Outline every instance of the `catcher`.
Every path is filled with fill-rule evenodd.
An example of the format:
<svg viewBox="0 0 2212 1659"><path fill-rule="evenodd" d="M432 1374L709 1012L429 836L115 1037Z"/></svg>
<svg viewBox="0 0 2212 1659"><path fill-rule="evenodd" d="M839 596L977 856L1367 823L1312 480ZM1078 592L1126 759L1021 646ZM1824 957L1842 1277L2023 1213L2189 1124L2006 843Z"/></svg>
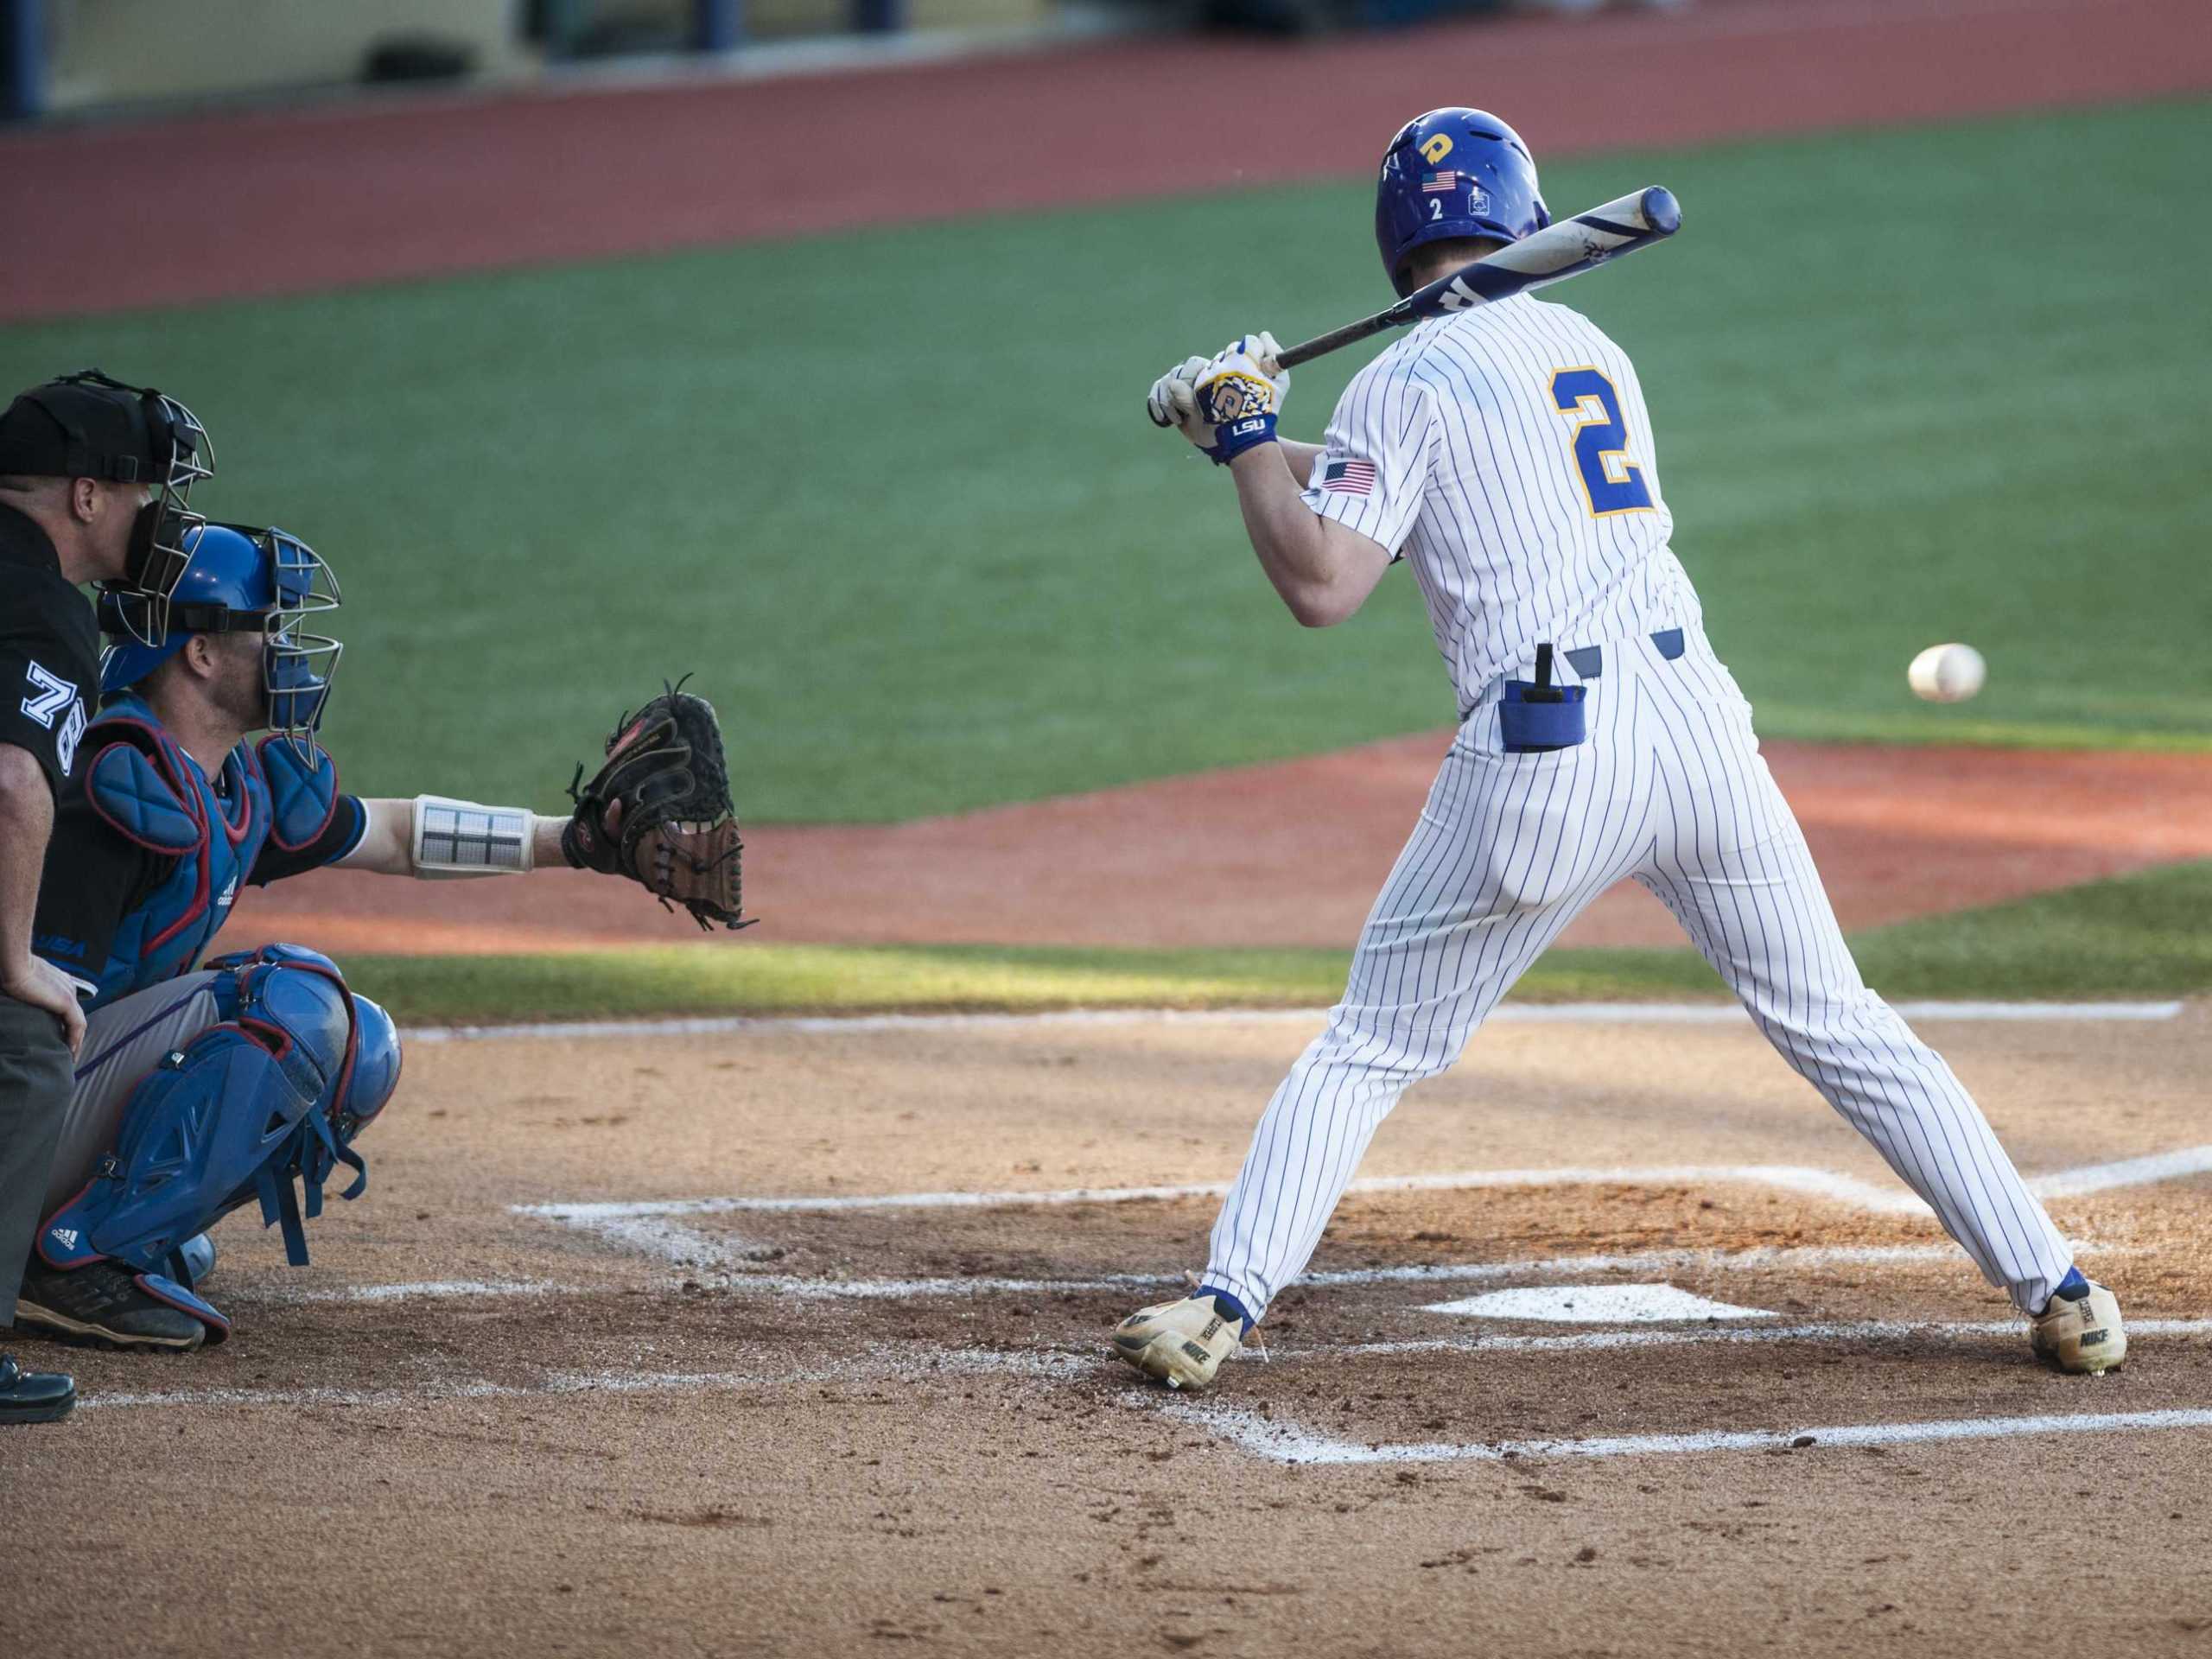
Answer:
<svg viewBox="0 0 2212 1659"><path fill-rule="evenodd" d="M429 879L523 874L559 862L631 877L709 926L741 926L740 838L713 709L675 686L622 722L592 781L570 783L576 810L567 820L444 798L366 798L339 792L334 763L315 740L341 645L302 625L339 602L327 563L284 531L210 524L187 538L190 561L163 626L149 629L123 598L103 601L102 712L86 734L75 782L60 800L37 915L34 948L87 999L87 1030L33 1257L14 1313L19 1328L116 1348L186 1351L226 1336L229 1321L194 1288L213 1262L206 1230L229 1210L257 1199L265 1224L282 1224L291 1261L307 1260L302 1223L320 1212L323 1186L341 1163L355 1172L345 1198L365 1186L365 1168L352 1141L384 1107L398 1079L401 1046L391 1018L372 1001L348 992L336 963L284 944L208 958L238 891L330 864Z"/></svg>

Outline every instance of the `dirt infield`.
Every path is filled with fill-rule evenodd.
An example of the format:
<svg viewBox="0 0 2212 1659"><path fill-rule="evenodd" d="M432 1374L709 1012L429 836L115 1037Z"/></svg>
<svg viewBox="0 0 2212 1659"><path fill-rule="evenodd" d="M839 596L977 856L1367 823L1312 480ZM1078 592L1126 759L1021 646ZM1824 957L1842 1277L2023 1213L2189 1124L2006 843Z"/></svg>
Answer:
<svg viewBox="0 0 2212 1659"><path fill-rule="evenodd" d="M2200 1652L2212 1624L2212 1150L2199 1144L2212 1007L2161 1021L1929 1024L2098 1272L2121 1288L2137 1335L2126 1371L2091 1382L2034 1366L2008 1313L1858 1141L1732 1017L1692 1025L1500 1023L1386 1125L1306 1285L1278 1304L1266 1363L1249 1352L1198 1401L1148 1389L1102 1356L1103 1328L1199 1259L1212 1199L1125 1192L1221 1180L1311 1017L760 1026L669 1048L627 1039L417 1044L402 1103L372 1133L372 1190L315 1227L315 1268L285 1270L274 1239L233 1218L212 1291L239 1320L226 1347L176 1360L73 1354L87 1401L73 1424L0 1434L0 1484L16 1512L0 1650L137 1654L861 1652L880 1640L1009 1655L1071 1643L1127 1652L1465 1654L1471 1643L1542 1654L1849 1652L2093 1624L2107 1650ZM1630 1323L1594 1298L1662 1283L1726 1306L1711 1318ZM1516 1318L1449 1307L1513 1290Z"/></svg>
<svg viewBox="0 0 2212 1659"><path fill-rule="evenodd" d="M758 936L785 942L1350 947L1421 806L1450 734L1427 734L1294 762L1241 768L948 817L877 826L766 826L748 830L747 887L768 919ZM1799 815L1844 925L1853 929L1987 904L2179 860L2212 857L2212 757L1772 743L1764 751ZM560 872L528 884L417 885L328 870L250 893L239 905L248 929L336 952L493 953L696 938L687 918L665 915L620 885ZM1642 889L1625 885L1603 898L1565 936L1567 945L1681 945L1674 920Z"/></svg>
<svg viewBox="0 0 2212 1659"><path fill-rule="evenodd" d="M2212 86L2212 38L2196 0L1701 0L1686 12L1471 22L1298 43L1175 38L851 74L467 99L412 96L308 109L0 133L0 223L37 227L35 257L11 259L0 289L0 321L282 293L517 264L618 256L745 238L1358 173L1409 111L1476 99L1509 111L1540 155L1956 117L2202 91ZM1262 143L1192 143L1187 124L1155 112L1211 108L1229 89L1245 89L1297 118L1268 124ZM148 157L165 158L177 178L137 193L130 214L86 212L124 178L149 178Z"/></svg>

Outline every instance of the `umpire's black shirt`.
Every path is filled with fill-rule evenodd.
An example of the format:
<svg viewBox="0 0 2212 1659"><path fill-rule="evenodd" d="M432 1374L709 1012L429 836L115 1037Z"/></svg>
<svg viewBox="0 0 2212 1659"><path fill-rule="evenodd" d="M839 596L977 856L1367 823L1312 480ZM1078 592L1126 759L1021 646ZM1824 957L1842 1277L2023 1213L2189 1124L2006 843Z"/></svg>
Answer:
<svg viewBox="0 0 2212 1659"><path fill-rule="evenodd" d="M73 769L79 743L98 697L99 636L92 607L81 592L63 576L55 547L37 523L0 500L0 741L22 748L35 757L58 795Z"/></svg>
<svg viewBox="0 0 2212 1659"><path fill-rule="evenodd" d="M92 607L62 573L56 550L43 530L0 498L0 742L22 747L35 756L58 796L71 775L97 690L99 639ZM70 1096L73 1063L58 1020L47 1011L0 995L0 1307L12 1312Z"/></svg>

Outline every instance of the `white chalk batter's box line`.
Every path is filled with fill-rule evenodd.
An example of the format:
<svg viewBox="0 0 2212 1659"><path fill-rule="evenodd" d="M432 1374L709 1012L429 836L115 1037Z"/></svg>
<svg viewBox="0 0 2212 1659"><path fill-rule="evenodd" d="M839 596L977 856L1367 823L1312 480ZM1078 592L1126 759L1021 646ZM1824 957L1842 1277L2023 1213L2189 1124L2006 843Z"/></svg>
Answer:
<svg viewBox="0 0 2212 1659"><path fill-rule="evenodd" d="M1548 1440L1361 1444L1340 1440L1232 1403L1164 1397L1147 1386L1123 1395L1123 1403L1192 1426L1237 1450L1274 1464L1333 1466L1414 1463L1539 1464L1544 1461L1814 1450L1967 1440L2212 1427L2212 1409L2178 1408L2123 1413L2075 1413L1808 1427L1783 1430L1712 1430ZM79 1402L82 1410L408 1408L436 1403L588 1395L696 1395L760 1389L784 1395L794 1385L866 1383L895 1378L918 1383L979 1376L1054 1384L1095 1374L1112 1360L1053 1351L1012 1352L946 1349L920 1362L878 1351L828 1365L802 1365L766 1371L696 1373L629 1370L550 1373L525 1384L464 1379L432 1381L409 1389L181 1389L170 1392L88 1394ZM2152 1321L2136 1327L2147 1335L2171 1325L2212 1328L2212 1321ZM2001 1327L1926 1327L1994 1333Z"/></svg>
<svg viewBox="0 0 2212 1659"><path fill-rule="evenodd" d="M1352 1465L1457 1462L1499 1463L1875 1446L1967 1440L2212 1427L2212 1409L2185 1408L2120 1413L2073 1413L1853 1425L1810 1426L1783 1431L1713 1430L1549 1440L1363 1444L1337 1440L1241 1407L1172 1400L1154 1408L1172 1419L1192 1424L1263 1460L1283 1465Z"/></svg>
<svg viewBox="0 0 2212 1659"><path fill-rule="evenodd" d="M767 1196L529 1204L510 1206L512 1213L543 1217L588 1230L626 1219L731 1213L830 1213L851 1211L1080 1205L1224 1197L1228 1181L1169 1185L1023 1191L926 1192L867 1195ZM1713 1183L1758 1185L1825 1198L1872 1213L1930 1215L1927 1207L1910 1192L1811 1166L1782 1165L1595 1166L1480 1171L1358 1179L1347 1186L1347 1195L1592 1185L1667 1186ZM2085 1196L2110 1189L2155 1183L2212 1171L2212 1145L2202 1145L2034 1178L2029 1190L2044 1198Z"/></svg>
<svg viewBox="0 0 2212 1659"><path fill-rule="evenodd" d="M618 1249L715 1276L717 1288L751 1287L791 1296L914 1300L934 1296L1147 1287L1161 1281L1153 1275L1120 1275L1081 1281L981 1278L832 1281L763 1272L760 1262L773 1254L756 1241L710 1234L678 1218L731 1214L827 1214L854 1211L1084 1205L1223 1197L1228 1182L1167 1185L972 1192L941 1192L804 1197L741 1197L606 1202L545 1203L510 1206L512 1213L552 1220ZM1806 1195L1869 1213L1932 1217L1926 1205L1908 1191L1806 1166L1739 1166L1577 1167L1368 1178L1351 1182L1349 1194L1376 1194L1573 1185L1689 1186L1734 1183ZM2027 1182L2031 1190L2044 1198L2077 1197L2212 1172L2212 1144L2044 1175ZM1408 1276L1448 1275L1453 1269L1383 1270ZM1306 1283L1332 1282L1326 1274L1308 1276ZM1479 1264L1469 1272L1486 1275L1496 1268Z"/></svg>
<svg viewBox="0 0 2212 1659"><path fill-rule="evenodd" d="M495 1026L409 1027L404 1036L410 1044L512 1040L569 1040L673 1035L717 1035L755 1032L817 1034L1063 1026L1201 1025L1244 1023L1325 1023L1327 1010L1072 1009L1017 1014L924 1014L837 1016L708 1016L681 1019L547 1022ZM1892 1005L1908 1020L1983 1022L2162 1021L2177 1018L2184 1006L2180 1001L2069 1002L1928 1001ZM1647 1002L1527 1004L1507 1001L1491 1013L1486 1024L1587 1024L1748 1025L1751 1018L1739 1004Z"/></svg>
<svg viewBox="0 0 2212 1659"><path fill-rule="evenodd" d="M1596 1274L1789 1271L1821 1268L1934 1264L1962 1265L1966 1258L1948 1243L1878 1246L1751 1247L1735 1250L1691 1249L1468 1263L1413 1264L1396 1267L1322 1270L1300 1276L1300 1287L1437 1286ZM1136 1273L1061 1279L974 1275L957 1277L854 1279L810 1278L756 1271L715 1280L717 1294L762 1295L799 1300L913 1301L957 1297L1118 1293L1148 1294L1185 1283L1179 1274ZM494 1281L460 1281L298 1288L276 1282L243 1287L226 1299L258 1305L354 1303L629 1293L637 1286L570 1284L526 1280ZM2077 1238L2075 1248L2086 1259L2150 1253L2146 1246L2107 1246ZM684 1280L672 1274L661 1287L673 1289Z"/></svg>
<svg viewBox="0 0 2212 1659"><path fill-rule="evenodd" d="M1275 1351L1272 1358L1392 1357L1426 1353L1460 1353L1489 1356L1564 1353L1680 1346L1895 1342L1925 1339L1946 1342L2024 1339L2026 1325L2021 1319L1997 1321L1824 1321L1776 1325L1704 1325L1693 1327L1594 1331L1567 1335L1482 1334L1342 1344L1311 1351ZM2212 1319L2129 1319L2125 1325L2132 1339L2143 1337L2189 1338L2212 1336ZM1249 1351L1239 1350L1237 1358L1250 1357Z"/></svg>

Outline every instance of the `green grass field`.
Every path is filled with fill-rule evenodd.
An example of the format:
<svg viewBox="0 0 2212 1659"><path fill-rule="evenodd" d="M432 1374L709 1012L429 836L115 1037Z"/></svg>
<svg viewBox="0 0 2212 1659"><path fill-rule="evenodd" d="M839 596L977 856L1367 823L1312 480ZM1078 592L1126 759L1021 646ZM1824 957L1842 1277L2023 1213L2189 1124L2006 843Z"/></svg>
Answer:
<svg viewBox="0 0 2212 1659"><path fill-rule="evenodd" d="M1033 948L783 946L747 943L526 957L353 957L346 964L352 984L385 1002L401 1021L437 1024L697 1015L1140 1007L1327 1007L1343 990L1349 950L1116 950ZM1851 940L1868 982L1891 998L2052 999L2171 996L2212 990L2212 864L2198 862L1967 912L1866 931ZM1716 976L1688 950L1581 950L1549 952L1513 993L1519 1001L1719 999L1727 994Z"/></svg>
<svg viewBox="0 0 2212 1659"><path fill-rule="evenodd" d="M0 379L16 385L91 361L183 392L214 431L222 472L201 503L224 515L284 523L329 554L345 582L346 658L330 730L352 785L373 793L435 789L547 805L625 703L690 670L736 732L741 806L757 819L887 820L1306 752L1448 722L1452 702L1406 579L1344 629L1309 634L1292 625L1255 571L1223 480L1141 419L1141 391L1166 361L1256 325L1291 339L1372 308L1382 298L1363 184L1344 183L899 230L0 331ZM2212 260L2212 220L2158 210L2191 194L2208 105L2180 105L1582 160L1547 170L1549 199L1567 209L1656 180L1681 193L1688 226L1675 245L1556 292L1604 322L1639 360L1681 550L1705 593L1712 629L1776 735L2203 746L2212 728L2211 584L2202 541L2212 504L2198 410L2212 356L2200 274ZM1919 645L1957 636L1984 648L1993 679L1969 709L1916 706L1901 670ZM1300 372L1287 426L1313 435L1360 352Z"/></svg>

